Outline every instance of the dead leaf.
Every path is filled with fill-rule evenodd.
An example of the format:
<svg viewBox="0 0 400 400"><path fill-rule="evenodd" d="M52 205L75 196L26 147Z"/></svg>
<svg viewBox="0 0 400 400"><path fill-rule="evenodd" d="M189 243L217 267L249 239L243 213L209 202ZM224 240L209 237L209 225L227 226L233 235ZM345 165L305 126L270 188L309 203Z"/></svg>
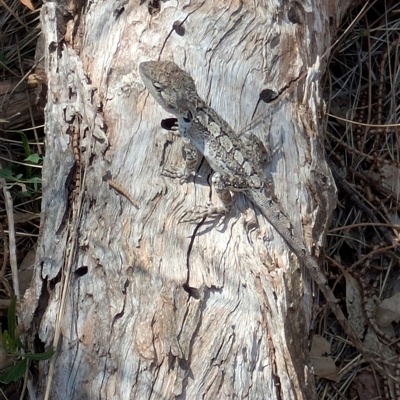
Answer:
<svg viewBox="0 0 400 400"><path fill-rule="evenodd" d="M399 193L400 189L400 176L398 168L395 166L388 165L384 165L381 169L379 176L377 180L396 193Z"/></svg>
<svg viewBox="0 0 400 400"><path fill-rule="evenodd" d="M345 274L346 284L346 306L348 311L349 317L348 317L350 325L358 337L362 337L364 332L364 328L366 323L362 302L361 290L360 289L357 280L348 274Z"/></svg>
<svg viewBox="0 0 400 400"><path fill-rule="evenodd" d="M30 285L33 273L35 258L36 254L37 244L32 246L32 247L26 255L20 266L18 273L20 290L21 294L23 295Z"/></svg>
<svg viewBox="0 0 400 400"><path fill-rule="evenodd" d="M310 356L313 357L317 357L322 356L328 354L330 354L331 351L330 344L326 339L319 335L314 335L313 338L310 352Z"/></svg>
<svg viewBox="0 0 400 400"><path fill-rule="evenodd" d="M384 392L382 378L377 374L374 375L373 372L365 371L361 373L354 379L350 388L350 398L357 398L365 400L374 400L382 398L381 396Z"/></svg>
<svg viewBox="0 0 400 400"><path fill-rule="evenodd" d="M326 354L330 354L331 351L330 344L326 339L319 335L314 335L311 347L310 354L311 359L310 359L315 375L321 378L325 378L336 382L338 381L337 368L334 362L331 358L323 356Z"/></svg>
<svg viewBox="0 0 400 400"><path fill-rule="evenodd" d="M32 11L36 10L35 9L30 0L20 0L20 2Z"/></svg>
<svg viewBox="0 0 400 400"><path fill-rule="evenodd" d="M393 322L399 323L400 318L400 310L399 306L400 302L400 293L396 293L395 295L389 298L382 301L376 309L375 316L377 325L381 327L385 327L389 326Z"/></svg>
<svg viewBox="0 0 400 400"><path fill-rule="evenodd" d="M310 360L314 370L314 375L319 376L317 377L328 379L336 382L338 381L337 368L334 362L331 358L325 357L312 357Z"/></svg>

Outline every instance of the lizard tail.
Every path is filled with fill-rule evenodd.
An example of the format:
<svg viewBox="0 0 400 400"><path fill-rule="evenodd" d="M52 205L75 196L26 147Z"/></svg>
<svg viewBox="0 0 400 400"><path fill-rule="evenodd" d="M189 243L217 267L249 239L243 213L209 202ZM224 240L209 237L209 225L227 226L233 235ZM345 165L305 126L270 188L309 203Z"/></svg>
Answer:
<svg viewBox="0 0 400 400"><path fill-rule="evenodd" d="M264 190L260 189L252 189L245 192L246 196L250 198L254 204L258 206L262 213L279 234L286 242L299 259L307 268L311 276L316 282L319 285L325 286L327 281L321 270L317 259L311 255L303 242L302 237L297 231L286 214L282 210L279 203L266 194Z"/></svg>

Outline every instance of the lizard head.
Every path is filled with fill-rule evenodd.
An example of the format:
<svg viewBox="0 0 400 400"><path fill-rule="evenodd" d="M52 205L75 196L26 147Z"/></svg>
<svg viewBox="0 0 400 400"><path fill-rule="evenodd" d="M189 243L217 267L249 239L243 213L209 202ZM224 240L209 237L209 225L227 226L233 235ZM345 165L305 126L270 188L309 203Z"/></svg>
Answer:
<svg viewBox="0 0 400 400"><path fill-rule="evenodd" d="M149 92L160 105L168 112L176 116L191 119L198 105L201 100L197 94L195 84L191 76L178 67L175 63L168 61L149 61L139 64L139 72L142 80Z"/></svg>

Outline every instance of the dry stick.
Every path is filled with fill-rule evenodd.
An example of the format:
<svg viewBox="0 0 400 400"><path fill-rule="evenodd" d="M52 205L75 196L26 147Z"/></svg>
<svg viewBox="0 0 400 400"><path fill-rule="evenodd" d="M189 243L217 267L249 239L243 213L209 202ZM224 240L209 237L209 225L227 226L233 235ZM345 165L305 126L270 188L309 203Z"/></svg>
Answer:
<svg viewBox="0 0 400 400"><path fill-rule="evenodd" d="M20 293L17 263L16 252L15 229L13 209L13 202L10 194L6 186L2 188L5 199L5 203L8 221L9 231L9 241L10 263L12 273L13 285L14 292L16 296L18 301L20 301L21 297Z"/></svg>
<svg viewBox="0 0 400 400"><path fill-rule="evenodd" d="M359 122L351 120L328 113L326 113L326 115L333 118L347 123L350 124L358 125L373 128L377 128L381 130L383 128L387 129L388 128L398 128L400 127L400 123L392 124L378 125L380 124L371 124Z"/></svg>
<svg viewBox="0 0 400 400"><path fill-rule="evenodd" d="M370 219L375 223L375 227L380 222L376 216L377 210L374 210L369 207L361 200L360 196L354 188L341 176L336 167L332 162L328 162L328 164L338 185L347 193L349 197L353 202L356 205L363 211L367 214ZM395 245L399 245L395 240L393 236L389 230L383 227L378 228L387 241Z"/></svg>
<svg viewBox="0 0 400 400"><path fill-rule="evenodd" d="M392 200L397 203L398 201L398 194L391 190L387 187L383 186L383 183L381 183L373 179L372 177L362 173L351 167L350 166L349 171L353 176L358 178L358 179L367 183L374 186L384 197L387 200ZM392 218L387 218L388 221ZM396 224L392 226L396 227Z"/></svg>
<svg viewBox="0 0 400 400"><path fill-rule="evenodd" d="M75 192L75 196L72 200L72 220L69 226L69 235L65 252L65 259L61 277L62 282L61 297L55 327L53 346L55 352L51 359L49 369L44 400L49 400L52 381L54 373L57 350L61 333L61 326L69 285L73 260L75 259L75 252L77 247L78 223L81 217L83 198L84 191L82 189L85 182L86 174L86 169L84 169L82 179L76 182L76 186L80 188L79 194ZM74 135L73 140L75 144L73 150L76 157L76 146L78 146L77 140L78 130L74 128ZM86 161L85 165L88 165L88 161L91 156L91 145L86 153ZM89 138L89 143L91 143L91 138ZM79 166L81 165L79 160Z"/></svg>
<svg viewBox="0 0 400 400"><path fill-rule="evenodd" d="M0 271L0 282L3 280L5 273L9 256L9 249L7 236L5 232L4 231L2 224L0 224L0 233L3 239L3 264Z"/></svg>
<svg viewBox="0 0 400 400"><path fill-rule="evenodd" d="M127 190L118 183L112 180L107 180L107 183L119 193L125 197L138 209L139 209L139 206L137 204L137 203Z"/></svg>
<svg viewBox="0 0 400 400"><path fill-rule="evenodd" d="M25 91L29 112L30 117L36 142L37 143L39 143L39 139L37 130L34 126L34 121L32 109L31 105L29 101L29 95L28 88L25 88ZM18 36L17 34L16 37L16 43L18 59L20 67L21 73L22 76L23 74L22 63L19 45ZM37 146L37 150L39 155L43 155L41 147L38 144ZM33 66L24 77L25 78L22 78L20 82L21 82L26 79L26 78L31 71L33 71ZM35 66L35 68L38 63L37 61L34 66ZM43 55L42 60L44 57Z"/></svg>
<svg viewBox="0 0 400 400"><path fill-rule="evenodd" d="M61 333L61 325L65 307L66 297L68 291L70 279L72 263L74 259L74 257L77 239L78 224L81 208L79 203L77 206L77 216L74 212L75 215L70 226L72 232L69 237L65 253L66 255L65 267L63 267L61 283L62 283L61 298L56 320L53 344L53 348L55 352L51 359L49 369L44 400L49 400L51 386L54 373L57 350Z"/></svg>
<svg viewBox="0 0 400 400"><path fill-rule="evenodd" d="M368 304L369 299L367 295L368 287L360 276L358 276L361 289L362 297L362 301L365 314L370 325L378 337L381 337L384 341L388 342L388 346L395 344L398 350L400 350L400 344L399 339L388 334L381 330L375 321L374 316ZM396 398L400 398L400 386L399 382L400 372L400 354L397 355L398 360L395 366L395 374L397 379L394 382ZM389 274L389 269L386 273L386 279ZM384 286L386 283L385 279Z"/></svg>
<svg viewBox="0 0 400 400"><path fill-rule="evenodd" d="M20 399L21 400L23 400L25 397L25 392L27 387L29 375L29 368L26 368L24 376L23 385L21 392ZM29 364L29 359L28 361L28 366Z"/></svg>
<svg viewBox="0 0 400 400"><path fill-rule="evenodd" d="M332 233L351 228L364 227L370 226L375 227L382 227L391 228L395 229L400 230L400 225L393 224L387 223L361 222L359 223L355 223L348 225L330 229L328 233ZM397 247L400 244L396 242Z"/></svg>
<svg viewBox="0 0 400 400"><path fill-rule="evenodd" d="M4 0L0 0L0 4L18 21L22 26L25 26L25 24L20 18L17 13L14 12L13 9L10 8Z"/></svg>
<svg viewBox="0 0 400 400"><path fill-rule="evenodd" d="M400 167L400 162L399 162L392 160L388 160L378 157L367 154L349 145L340 139L336 137L327 131L326 134L329 138L340 144L343 147L350 152L355 154L360 155L364 158L372 162L376 161L377 160L381 162L382 164L387 165L392 165L398 168Z"/></svg>

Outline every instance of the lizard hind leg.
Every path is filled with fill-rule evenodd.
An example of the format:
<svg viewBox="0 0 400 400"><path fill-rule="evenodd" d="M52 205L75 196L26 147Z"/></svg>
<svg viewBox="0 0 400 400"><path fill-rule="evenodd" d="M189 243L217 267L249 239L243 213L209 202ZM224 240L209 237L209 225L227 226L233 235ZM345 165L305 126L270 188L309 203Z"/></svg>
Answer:
<svg viewBox="0 0 400 400"><path fill-rule="evenodd" d="M211 205L203 206L195 206L192 210L185 212L179 222L197 222L202 219L209 218L218 218L227 215L231 210L233 205L233 201L231 193L229 189L225 186L225 181L220 173L214 173L211 180L216 193L219 198L223 204L222 206L215 206Z"/></svg>

